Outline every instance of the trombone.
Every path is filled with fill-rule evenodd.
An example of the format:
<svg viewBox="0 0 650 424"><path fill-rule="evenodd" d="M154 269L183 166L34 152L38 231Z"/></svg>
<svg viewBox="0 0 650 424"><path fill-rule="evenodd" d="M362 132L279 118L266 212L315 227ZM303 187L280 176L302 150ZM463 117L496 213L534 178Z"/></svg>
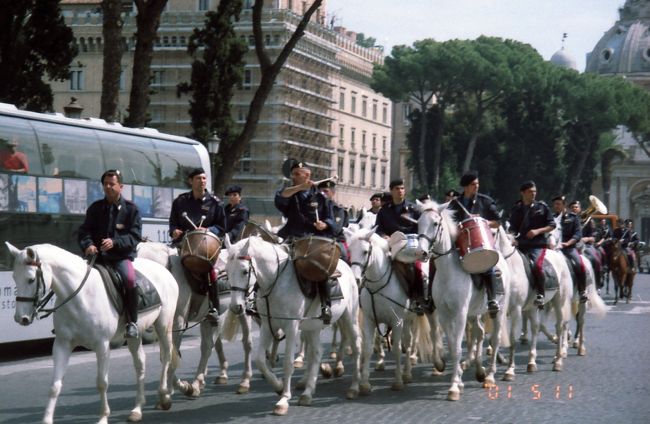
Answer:
<svg viewBox="0 0 650 424"><path fill-rule="evenodd" d="M593 195L589 195L590 206L581 213L580 216L581 222L582 220L581 231L589 223L593 215L596 213L603 215L608 214L608 209L603 202Z"/></svg>

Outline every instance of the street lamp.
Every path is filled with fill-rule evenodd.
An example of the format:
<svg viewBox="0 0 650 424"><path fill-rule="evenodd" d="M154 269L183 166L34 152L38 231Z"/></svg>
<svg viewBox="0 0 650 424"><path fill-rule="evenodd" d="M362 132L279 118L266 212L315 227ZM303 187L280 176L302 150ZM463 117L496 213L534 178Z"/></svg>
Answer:
<svg viewBox="0 0 650 424"><path fill-rule="evenodd" d="M218 153L221 140L215 131L212 135L207 141L207 147L210 159L210 163L212 179L212 191L214 192L216 188L215 186L216 176L216 165L217 161L216 158Z"/></svg>

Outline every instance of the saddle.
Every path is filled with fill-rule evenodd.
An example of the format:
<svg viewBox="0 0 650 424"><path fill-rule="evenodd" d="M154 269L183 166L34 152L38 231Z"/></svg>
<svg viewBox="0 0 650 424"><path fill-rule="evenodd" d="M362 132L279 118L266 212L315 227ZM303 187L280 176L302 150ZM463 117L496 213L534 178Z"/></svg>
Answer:
<svg viewBox="0 0 650 424"><path fill-rule="evenodd" d="M341 275L340 271L337 270L328 278L327 283L330 288L330 298L332 301L336 300L340 300L344 298L338 279ZM318 292L318 285L311 281L303 279L300 275L296 273L297 278L299 285L301 291L304 296L309 299L313 299L317 296Z"/></svg>
<svg viewBox="0 0 650 424"><path fill-rule="evenodd" d="M550 263L545 259L543 263L542 275L545 291L552 290L557 290L559 287L559 279ZM529 258L523 253L517 249L517 253L521 256L524 266L525 271L530 285L534 290L534 276L532 270L534 266L533 261Z"/></svg>
<svg viewBox="0 0 650 424"><path fill-rule="evenodd" d="M124 313L124 298L126 289L120 275L112 268L97 263L93 266L100 274L109 298L120 315ZM138 312L144 312L155 308L161 305L161 300L157 291L151 282L143 275L136 270L136 288L138 296L138 304L137 308Z"/></svg>
<svg viewBox="0 0 650 424"><path fill-rule="evenodd" d="M416 274L416 270L414 264L410 263L405 263L397 260L393 260L392 263L393 270L404 291L408 295L409 299L414 297L412 291L410 282L414 282L417 278Z"/></svg>

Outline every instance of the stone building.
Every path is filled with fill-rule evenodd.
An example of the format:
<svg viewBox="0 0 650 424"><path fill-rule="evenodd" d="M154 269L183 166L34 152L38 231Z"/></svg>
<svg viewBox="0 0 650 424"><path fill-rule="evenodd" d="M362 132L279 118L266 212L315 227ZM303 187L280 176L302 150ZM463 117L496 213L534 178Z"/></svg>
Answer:
<svg viewBox="0 0 650 424"><path fill-rule="evenodd" d="M587 58L586 71L608 76L622 76L646 89L650 89L650 0L627 0L619 10L620 18L601 38ZM622 218L633 218L636 229L643 240L650 243L650 155L650 143L646 142L643 147L622 127L616 134L616 143L623 149L626 157L613 163L611 186L608 192L603 189L601 180L596 181L593 186L593 193L603 200L612 212L617 214Z"/></svg>
<svg viewBox="0 0 650 424"><path fill-rule="evenodd" d="M325 0L282 70L266 103L254 139L237 166L234 181L242 186L245 201L257 217L279 217L273 205L273 194L283 183L281 167L286 158L297 158L309 164L316 179L338 175L337 200L342 206L367 206L371 194L388 186L390 167L392 106L390 100L371 90L369 84L374 64L383 63L383 51L378 48L365 48L356 44L356 33L328 25ZM187 96L178 97L175 90L178 83L190 80L192 58L187 53L187 44L194 28L203 26L206 12L217 8L218 0L169 0L162 16L154 51L148 126L173 134L188 135L191 131ZM100 110L102 67L102 27L101 0L62 0L61 5L66 22L73 30L80 53L73 63L69 81L52 83L55 94L54 109L61 112L73 95L84 108L83 117L98 117ZM311 1L266 0L263 21L264 42L271 57L277 55L293 32ZM252 1L246 0L240 21L236 25L236 33L249 44L242 86L237 91L232 101L233 119L242 124L245 120L249 104L260 81L260 69L255 55L252 28ZM125 2L123 36L126 49L123 59L119 108L123 117L128 104L133 57L136 8L129 2Z"/></svg>

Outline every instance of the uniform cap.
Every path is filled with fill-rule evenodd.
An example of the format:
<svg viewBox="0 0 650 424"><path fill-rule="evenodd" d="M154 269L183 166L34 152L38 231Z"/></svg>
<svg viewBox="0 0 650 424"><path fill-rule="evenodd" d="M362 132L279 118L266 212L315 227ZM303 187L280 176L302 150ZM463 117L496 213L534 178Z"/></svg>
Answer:
<svg viewBox="0 0 650 424"><path fill-rule="evenodd" d="M335 188L336 184L334 181L328 180L326 181L324 181L319 184L318 183L318 188L322 189L325 188L331 189Z"/></svg>
<svg viewBox="0 0 650 424"><path fill-rule="evenodd" d="M191 179L198 175L203 174L205 174L205 170L202 167L198 167L193 169L188 173L188 178Z"/></svg>
<svg viewBox="0 0 650 424"><path fill-rule="evenodd" d="M225 192L225 194L226 196L232 193L237 193L241 194L242 188L238 185L230 185L232 186L228 186Z"/></svg>
<svg viewBox="0 0 650 424"><path fill-rule="evenodd" d="M464 187L470 184L478 178L478 172L473 170L472 171L468 171L463 174L460 180L460 184L463 188Z"/></svg>

